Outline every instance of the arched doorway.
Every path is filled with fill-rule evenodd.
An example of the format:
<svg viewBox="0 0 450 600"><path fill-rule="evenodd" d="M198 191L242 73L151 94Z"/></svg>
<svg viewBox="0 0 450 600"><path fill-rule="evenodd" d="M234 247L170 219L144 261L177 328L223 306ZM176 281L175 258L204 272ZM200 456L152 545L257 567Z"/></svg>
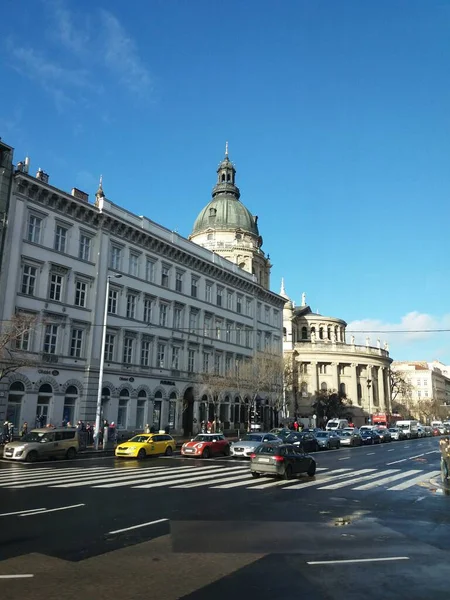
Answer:
<svg viewBox="0 0 450 600"><path fill-rule="evenodd" d="M65 395L64 401L63 416L63 424L70 426L74 426L75 422L76 403L77 403L79 393L76 386L71 385L67 389Z"/></svg>
<svg viewBox="0 0 450 600"><path fill-rule="evenodd" d="M13 423L16 430L20 429L20 421L22 401L25 394L25 388L23 383L17 381L12 383L9 389L8 397L8 401L6 415L6 420Z"/></svg>
<svg viewBox="0 0 450 600"><path fill-rule="evenodd" d="M137 405L136 414L136 429L140 430L144 430L145 420L145 408L147 400L147 395L145 390L140 390L138 393Z"/></svg>
<svg viewBox="0 0 450 600"><path fill-rule="evenodd" d="M50 402L53 397L53 390L50 384L44 384L39 387L38 395L36 415L36 427L45 427L49 422L50 424L49 413Z"/></svg>
<svg viewBox="0 0 450 600"><path fill-rule="evenodd" d="M193 388L189 386L184 393L183 400L183 429L184 435L191 435L193 432L194 403Z"/></svg>
<svg viewBox="0 0 450 600"><path fill-rule="evenodd" d="M176 414L177 396L176 392L171 392L170 396L169 397L169 417L168 419L169 431L172 432L175 430L176 426Z"/></svg>
<svg viewBox="0 0 450 600"><path fill-rule="evenodd" d="M119 399L119 403L117 421L117 427L121 429L127 429L128 421L128 408L129 404L130 394L129 390L123 389L120 393Z"/></svg>
<svg viewBox="0 0 450 600"><path fill-rule="evenodd" d="M154 429L158 432L161 428L161 423L162 401L162 393L159 389L155 394L154 404L153 409L153 421L152 425Z"/></svg>

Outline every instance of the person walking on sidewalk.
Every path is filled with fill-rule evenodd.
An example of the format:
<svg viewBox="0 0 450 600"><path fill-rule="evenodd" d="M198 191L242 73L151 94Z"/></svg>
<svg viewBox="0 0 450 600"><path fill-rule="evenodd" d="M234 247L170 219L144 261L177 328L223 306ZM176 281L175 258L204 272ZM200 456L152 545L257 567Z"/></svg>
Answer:
<svg viewBox="0 0 450 600"><path fill-rule="evenodd" d="M24 437L28 432L28 423L26 422L24 422L21 429L21 437Z"/></svg>

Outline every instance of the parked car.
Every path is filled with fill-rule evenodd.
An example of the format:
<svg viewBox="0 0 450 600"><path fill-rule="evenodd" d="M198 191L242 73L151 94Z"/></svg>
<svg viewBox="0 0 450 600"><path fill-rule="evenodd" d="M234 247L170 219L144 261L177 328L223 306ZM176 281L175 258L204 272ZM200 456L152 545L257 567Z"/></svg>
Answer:
<svg viewBox="0 0 450 600"><path fill-rule="evenodd" d="M391 435L391 439L395 441L397 441L405 439L405 437L401 429L395 428L389 428L389 431Z"/></svg>
<svg viewBox="0 0 450 600"><path fill-rule="evenodd" d="M172 436L165 434L141 434L133 437L129 440L116 446L115 456L119 458L136 458L140 460L144 459L148 456L162 454L168 456L172 455L176 448L176 442Z"/></svg>
<svg viewBox="0 0 450 600"><path fill-rule="evenodd" d="M387 428L379 428L373 431L380 436L381 442L385 443L393 441L392 440L391 434Z"/></svg>
<svg viewBox="0 0 450 600"><path fill-rule="evenodd" d="M374 430L368 429L363 429L360 433L363 443L363 444L368 445L378 444L381 443L381 438Z"/></svg>
<svg viewBox="0 0 450 600"><path fill-rule="evenodd" d="M66 428L42 429L32 429L18 441L9 442L4 446L3 459L32 462L42 459L64 458L71 459L75 458L79 448L78 431L74 428Z"/></svg>
<svg viewBox="0 0 450 600"><path fill-rule="evenodd" d="M252 476L256 478L262 475L274 475L285 479L289 479L294 475L305 472L311 477L315 475L316 469L316 463L314 459L303 451L301 447L291 444L279 444L267 443L259 446L251 456L251 462L250 467Z"/></svg>
<svg viewBox="0 0 450 600"><path fill-rule="evenodd" d="M248 458L254 451L256 447L265 442L277 442L281 443L281 439L274 434L270 433L251 433L246 435L238 441L231 443L230 450L231 455L237 457L244 457Z"/></svg>
<svg viewBox="0 0 450 600"><path fill-rule="evenodd" d="M331 431L321 431L316 434L316 439L318 443L320 449L338 449L340 446L340 437L337 432Z"/></svg>
<svg viewBox="0 0 450 600"><path fill-rule="evenodd" d="M199 434L189 442L184 443L181 449L181 454L187 456L192 456L205 458L209 458L212 456L221 454L227 456L230 454L230 443L223 434L217 434Z"/></svg>
<svg viewBox="0 0 450 600"><path fill-rule="evenodd" d="M282 439L284 443L297 445L302 447L305 452L317 452L320 447L318 440L313 433L306 432L290 432L290 435L286 436Z"/></svg>
<svg viewBox="0 0 450 600"><path fill-rule="evenodd" d="M339 431L340 443L341 446L361 446L363 443L361 436L357 430L350 431L344 430L340 432Z"/></svg>

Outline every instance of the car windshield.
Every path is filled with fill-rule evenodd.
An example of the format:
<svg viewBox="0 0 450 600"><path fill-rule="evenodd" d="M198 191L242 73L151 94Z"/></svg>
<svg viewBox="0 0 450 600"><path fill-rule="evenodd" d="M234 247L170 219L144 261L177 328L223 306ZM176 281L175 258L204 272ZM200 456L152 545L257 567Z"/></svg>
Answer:
<svg viewBox="0 0 450 600"><path fill-rule="evenodd" d="M48 432L44 430L45 431L39 432L31 432L21 438L22 443L23 442L40 442L49 441L49 437Z"/></svg>
<svg viewBox="0 0 450 600"><path fill-rule="evenodd" d="M324 438L328 437L328 434L325 432L318 432L315 434L317 438Z"/></svg>
<svg viewBox="0 0 450 600"><path fill-rule="evenodd" d="M137 435L135 436L129 440L130 442L143 443L147 442L152 440L152 437L145 435Z"/></svg>
<svg viewBox="0 0 450 600"><path fill-rule="evenodd" d="M341 431L339 435L342 437L350 437L352 435L351 432L345 431Z"/></svg>
<svg viewBox="0 0 450 600"><path fill-rule="evenodd" d="M241 441L254 441L258 442L262 440L264 436L261 434L251 434L244 436Z"/></svg>
<svg viewBox="0 0 450 600"><path fill-rule="evenodd" d="M257 454L268 454L273 455L277 453L279 449L275 446L269 445L262 445L257 448L256 451Z"/></svg>
<svg viewBox="0 0 450 600"><path fill-rule="evenodd" d="M214 439L218 439L217 436L212 435L208 435L200 434L195 437L193 441L198 442L198 441L203 442L211 441Z"/></svg>

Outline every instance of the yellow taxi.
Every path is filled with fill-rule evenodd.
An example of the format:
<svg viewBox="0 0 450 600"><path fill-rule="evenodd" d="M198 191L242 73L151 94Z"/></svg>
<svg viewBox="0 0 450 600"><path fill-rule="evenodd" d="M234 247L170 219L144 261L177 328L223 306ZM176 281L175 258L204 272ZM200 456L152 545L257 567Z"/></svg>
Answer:
<svg viewBox="0 0 450 600"><path fill-rule="evenodd" d="M136 458L141 460L151 455L163 454L167 456L172 455L176 448L176 442L170 435L164 434L140 434L135 436L126 442L122 443L116 447L115 454L116 457L127 458Z"/></svg>

